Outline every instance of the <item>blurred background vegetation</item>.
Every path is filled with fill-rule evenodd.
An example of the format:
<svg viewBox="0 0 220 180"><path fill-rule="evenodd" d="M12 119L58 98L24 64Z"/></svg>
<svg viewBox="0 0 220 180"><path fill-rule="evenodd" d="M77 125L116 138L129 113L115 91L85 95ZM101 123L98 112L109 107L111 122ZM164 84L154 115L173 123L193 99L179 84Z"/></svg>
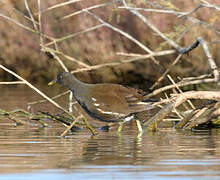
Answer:
<svg viewBox="0 0 220 180"><path fill-rule="evenodd" d="M164 50L174 49L170 45L155 33L145 24L139 18L123 7L123 3L119 1L93 0L77 0L73 1L53 0L46 0L42 1L36 0L27 0L25 5L25 0L2 0L0 3L0 64L3 64L27 80L36 83L46 83L55 77L56 73L63 70L58 62L50 54L42 51L40 37L39 33L35 33L22 27L21 24L24 26L34 30L34 24L30 19L29 8L38 29L40 27L43 34L57 40L72 34L74 37L65 39L53 44L50 38L43 38L43 44L52 43L46 47L58 50L64 54L73 58L90 66L122 60L128 59L128 57L118 53L123 53L146 54L146 52L136 44L121 34L114 31L107 26L103 26L90 31L78 34L78 32L82 32L100 24L99 21L89 14L81 10L99 5L99 7L89 10L106 22L128 34L139 41L154 52ZM200 36L204 38L207 42L214 60L219 66L220 62L220 41L219 37L220 31L220 10L209 7L203 7L185 16L180 16L174 13L165 13L140 10L139 12L143 15L163 33L182 47L190 45L193 42ZM160 63L156 64L150 59L146 59L130 63L123 64L116 66L100 68L94 70L81 72L76 74L81 80L94 83L109 82L128 84L142 88L146 90L156 81L172 62L178 54L155 57ZM174 77L182 77L195 76L211 72L204 54L200 46L188 54L183 56L178 64L171 70L170 74ZM153 9L180 12L190 12L200 5L208 2L198 0L190 1L181 0L177 1L173 0L142 0L138 1L127 1L129 5L136 8ZM69 70L79 69L80 65L71 61L59 54L57 55ZM0 71L0 81L7 81L16 80L11 75L3 71ZM217 6L216 1L208 0L209 3ZM39 19L39 1L40 3L40 22ZM66 18L63 17L76 13L70 17Z"/></svg>

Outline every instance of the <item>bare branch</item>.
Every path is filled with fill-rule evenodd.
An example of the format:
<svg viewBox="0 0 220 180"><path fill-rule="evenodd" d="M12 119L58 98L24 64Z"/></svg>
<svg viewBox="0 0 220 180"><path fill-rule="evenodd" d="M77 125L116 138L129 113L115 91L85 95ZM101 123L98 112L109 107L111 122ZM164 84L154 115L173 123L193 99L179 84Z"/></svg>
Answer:
<svg viewBox="0 0 220 180"><path fill-rule="evenodd" d="M161 56L166 55L173 54L176 52L173 50L166 50L168 51L163 51L152 53L154 54L150 54L134 57L136 58L127 59L129 60L124 60L116 62L110 63L101 64L93 66L91 66L87 68L82 68L75 70L71 71L71 73L76 73L80 72L93 70L105 67L110 67L120 65L126 63L130 63L136 61L145 59L150 58L152 57L150 56Z"/></svg>
<svg viewBox="0 0 220 180"><path fill-rule="evenodd" d="M96 5L86 8L83 9L79 11L73 13L65 16L60 19L66 19L79 14L85 12L85 10L91 10L102 7L106 6L110 4L112 4L112 2L108 2L110 3L105 3Z"/></svg>
<svg viewBox="0 0 220 180"><path fill-rule="evenodd" d="M71 38L75 37L84 33L86 33L102 27L106 25L104 24L100 24L95 26L94 26L86 29L82 31L77 32L66 36L64 37L55 39L49 43L48 43L43 46L49 46L55 43L57 43Z"/></svg>
<svg viewBox="0 0 220 180"><path fill-rule="evenodd" d="M12 82L0 82L1 85L8 85L21 84L26 84L22 81L14 81Z"/></svg>
<svg viewBox="0 0 220 180"><path fill-rule="evenodd" d="M27 0L24 0L26 9L27 9L28 13L33 24L35 30L37 31L38 29L35 21L28 5L28 4Z"/></svg>
<svg viewBox="0 0 220 180"><path fill-rule="evenodd" d="M43 46L43 41L42 30L41 17L41 0L36 1L38 2L38 19L39 27L40 41L40 46Z"/></svg>
<svg viewBox="0 0 220 180"><path fill-rule="evenodd" d="M54 9L57 8L67 5L69 5L69 4L82 1L83 0L70 0L63 3L60 3L55 5L41 11L44 12L49 11Z"/></svg>
<svg viewBox="0 0 220 180"><path fill-rule="evenodd" d="M47 47L43 47L42 51L47 52L54 54L60 55L73 62L81 66L89 68L90 66L78 60L77 60L74 58L65 54L60 51L52 49Z"/></svg>
<svg viewBox="0 0 220 180"><path fill-rule="evenodd" d="M215 79L211 78L207 79L204 79L191 81L181 82L175 84L179 87L181 87L191 85L198 84L207 83L211 83L215 82ZM175 88L175 85L169 85L155 90L151 93L149 93L149 94L145 96L145 98L149 98L157 95L162 92L167 91L167 90Z"/></svg>
<svg viewBox="0 0 220 180"><path fill-rule="evenodd" d="M182 56L181 54L179 55L178 56L166 70L154 84L154 85L150 87L151 90L155 88L165 77L169 72L173 66L175 66L179 61Z"/></svg>
<svg viewBox="0 0 220 180"><path fill-rule="evenodd" d="M5 14L0 13L0 17L2 17L7 20L12 22L24 29L34 33L39 33L33 29L32 29L28 27L13 19L9 17L4 15Z"/></svg>

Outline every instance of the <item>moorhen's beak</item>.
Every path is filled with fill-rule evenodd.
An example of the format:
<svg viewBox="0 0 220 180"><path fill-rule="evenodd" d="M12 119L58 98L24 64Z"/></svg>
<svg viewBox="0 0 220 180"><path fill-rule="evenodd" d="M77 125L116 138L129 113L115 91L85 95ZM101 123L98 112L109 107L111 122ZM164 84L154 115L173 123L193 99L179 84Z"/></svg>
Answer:
<svg viewBox="0 0 220 180"><path fill-rule="evenodd" d="M53 85L57 82L57 79L55 79L47 84L50 86Z"/></svg>

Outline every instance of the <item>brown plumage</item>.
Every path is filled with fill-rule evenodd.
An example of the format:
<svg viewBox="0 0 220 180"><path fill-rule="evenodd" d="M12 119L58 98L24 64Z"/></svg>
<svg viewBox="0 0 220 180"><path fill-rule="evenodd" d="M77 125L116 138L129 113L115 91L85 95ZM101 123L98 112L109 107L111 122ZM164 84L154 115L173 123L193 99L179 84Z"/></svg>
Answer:
<svg viewBox="0 0 220 180"><path fill-rule="evenodd" d="M153 108L152 102L143 102L143 92L139 90L130 87L126 87L121 85L115 84L92 84L84 83L75 78L71 73L66 72L62 72L57 75L57 77L55 81L64 86L68 88L72 91L75 98L85 111L93 118L100 120L100 121L111 122L127 121L132 119L135 115L135 113L148 110Z"/></svg>

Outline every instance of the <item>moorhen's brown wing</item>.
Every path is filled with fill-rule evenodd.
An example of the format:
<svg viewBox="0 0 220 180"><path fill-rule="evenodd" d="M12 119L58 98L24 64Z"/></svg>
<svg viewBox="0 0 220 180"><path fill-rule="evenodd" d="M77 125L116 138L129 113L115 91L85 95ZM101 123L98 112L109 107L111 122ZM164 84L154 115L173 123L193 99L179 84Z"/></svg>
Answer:
<svg viewBox="0 0 220 180"><path fill-rule="evenodd" d="M93 85L87 90L87 94L89 94L84 101L84 103L87 109L85 110L89 111L89 114L94 117L100 119L104 121L117 121L121 120L130 115L134 113L146 110L148 108L147 104L148 103L142 102L143 98L143 95L137 89L125 87L121 85L113 84L95 84L97 85Z"/></svg>

